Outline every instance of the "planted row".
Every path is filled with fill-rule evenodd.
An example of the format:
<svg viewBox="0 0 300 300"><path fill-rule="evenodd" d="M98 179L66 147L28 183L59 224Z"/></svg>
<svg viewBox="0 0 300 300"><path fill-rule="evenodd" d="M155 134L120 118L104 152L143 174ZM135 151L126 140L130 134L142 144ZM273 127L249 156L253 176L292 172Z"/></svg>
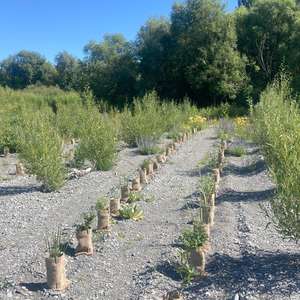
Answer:
<svg viewBox="0 0 300 300"><path fill-rule="evenodd" d="M140 168L137 176L133 178L130 187L129 180L125 179L120 180L120 197L114 197L110 199L102 197L96 202L95 209L83 214L83 222L76 225L76 230L77 246L75 250L75 256L81 255L85 255L89 256L93 255L93 241L92 237L93 233L92 224L97 215L97 231L106 231L110 230L111 222L111 218L130 219L137 221L141 220L144 216L143 212L135 203L143 199L147 200L142 196L141 192L143 185L149 183L155 172L159 169L160 165L166 162L168 157L176 151L176 143L170 143L163 152L163 153L144 161ZM46 260L47 276L47 284L50 289L61 291L69 287L70 283L65 274L65 261L64 252L67 244L62 242L62 232L59 230L47 240L47 248L49 256ZM177 139L178 145L190 137L187 133Z"/></svg>
<svg viewBox="0 0 300 300"><path fill-rule="evenodd" d="M182 249L179 253L179 261L177 265L177 270L185 283L189 283L193 279L205 275L206 254L209 249L209 238L212 227L214 223L215 203L215 199L220 179L220 175L222 171L224 162L224 152L227 147L227 143L223 140L219 148L216 152L211 152L204 160L200 162L200 170L205 172L207 174L200 177L198 202L199 208L198 217L194 220L192 229L186 229L178 239Z"/></svg>

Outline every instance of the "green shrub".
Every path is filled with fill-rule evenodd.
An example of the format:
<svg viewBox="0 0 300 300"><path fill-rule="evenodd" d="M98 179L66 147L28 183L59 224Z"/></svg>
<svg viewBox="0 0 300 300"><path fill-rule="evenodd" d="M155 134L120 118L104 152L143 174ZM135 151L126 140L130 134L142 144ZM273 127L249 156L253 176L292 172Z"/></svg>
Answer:
<svg viewBox="0 0 300 300"><path fill-rule="evenodd" d="M45 191L49 191L56 190L62 186L65 180L66 175L62 157L62 140L58 133L52 125L50 114L38 112L33 114L25 114L21 125L18 129L18 149L20 157L29 173L36 175L37 179L43 183L43 187Z"/></svg>
<svg viewBox="0 0 300 300"><path fill-rule="evenodd" d="M202 168L207 167L210 172L214 169L218 168L219 163L218 160L218 151L216 150L209 152L198 164L199 167Z"/></svg>
<svg viewBox="0 0 300 300"><path fill-rule="evenodd" d="M17 114L16 116L14 112L6 111L8 112L0 112L0 118L1 122L0 129L0 153L3 153L4 147L8 147L11 153L15 152L17 147L17 137L16 130L17 126L16 125L18 121L17 118Z"/></svg>
<svg viewBox="0 0 300 300"><path fill-rule="evenodd" d="M74 104L72 103L67 105L59 104L57 109L56 118L56 125L59 131L61 136L65 139L79 138L80 136L82 123L85 119L87 114L86 109L80 102Z"/></svg>
<svg viewBox="0 0 300 300"><path fill-rule="evenodd" d="M147 159L143 161L141 165L142 170L143 169L147 169L150 163L151 163L151 159Z"/></svg>
<svg viewBox="0 0 300 300"><path fill-rule="evenodd" d="M204 203L202 204L207 204L211 195L214 193L215 185L215 183L213 178L211 175L207 175L205 176L201 176L199 182L199 189L198 187L200 194L200 201Z"/></svg>
<svg viewBox="0 0 300 300"><path fill-rule="evenodd" d="M91 105L86 111L86 115L83 119L81 126L80 133L80 143L76 153L77 160L82 162L85 159L91 161L97 170L109 170L113 165L116 157L117 145L117 133L110 118L106 115L100 114L96 108Z"/></svg>
<svg viewBox="0 0 300 300"><path fill-rule="evenodd" d="M178 104L174 102L166 102L162 104L162 113L164 117L163 119L164 123L165 131L168 132L168 137L174 140L180 136L184 132L188 129L186 127L189 122L189 118L193 116L198 115L198 109L194 106L193 106L187 97L182 103Z"/></svg>
<svg viewBox="0 0 300 300"><path fill-rule="evenodd" d="M219 124L217 128L217 135L219 139L223 140L227 140L233 136L234 134L234 125L231 119L223 119L223 118L219 120Z"/></svg>
<svg viewBox="0 0 300 300"><path fill-rule="evenodd" d="M143 98L138 98L134 100L132 112L126 107L121 116L121 125L122 136L123 140L131 146L136 146L138 141L142 139L148 139L156 143L157 143L162 134L164 133L165 129L161 107L158 96L155 92L146 94Z"/></svg>
<svg viewBox="0 0 300 300"><path fill-rule="evenodd" d="M231 147L225 150L225 154L233 156L240 157L246 154L246 151L244 147L240 146L233 146L235 147Z"/></svg>
<svg viewBox="0 0 300 300"><path fill-rule="evenodd" d="M159 153L160 149L157 145L157 141L154 139L150 137L142 137L138 139L136 143L139 151L142 155L146 155L155 154Z"/></svg>
<svg viewBox="0 0 300 300"><path fill-rule="evenodd" d="M96 203L96 209L97 211L101 211L106 210L109 206L109 202L108 198L104 197L102 197L98 199Z"/></svg>
<svg viewBox="0 0 300 300"><path fill-rule="evenodd" d="M179 243L180 241L181 245L184 250L194 250L200 247L204 246L208 239L208 236L204 228L204 224L198 224L193 226L193 229L187 229L183 232L179 238Z"/></svg>
<svg viewBox="0 0 300 300"><path fill-rule="evenodd" d="M129 195L128 199L128 203L132 203L137 202L142 200L143 198L142 194L139 192L130 192Z"/></svg>
<svg viewBox="0 0 300 300"><path fill-rule="evenodd" d="M230 104L228 103L221 103L220 105L216 106L212 106L205 108L200 109L200 114L205 117L209 119L234 118L232 117L242 116L248 113L248 110L246 106L241 106L235 103Z"/></svg>
<svg viewBox="0 0 300 300"><path fill-rule="evenodd" d="M269 167L271 175L277 186L277 196L271 200L271 210L266 209L277 230L286 237L298 241L300 238L300 138L300 109L292 94L289 84L289 79L284 75L282 75L261 94L260 101L256 106L252 118L252 122L254 130L254 138L256 142L260 144L266 161Z"/></svg>
<svg viewBox="0 0 300 300"><path fill-rule="evenodd" d="M179 252L179 256L178 261L176 265L176 270L182 279L184 284L189 284L197 275L196 269L192 266L190 265L189 260L189 252L182 250L180 251Z"/></svg>
<svg viewBox="0 0 300 300"><path fill-rule="evenodd" d="M60 134L63 136L72 134L66 134L74 131L74 126L80 126L80 121L78 118L76 113L82 101L80 96L76 93L72 92L66 92L54 87L32 86L22 90L15 90L0 87L0 118L1 122L0 129L0 152L4 146L8 146L12 152L16 150L18 139L16 132L16 128L19 127L23 114L31 114L35 112L46 112L53 116L52 122L54 127L58 126ZM61 112L61 108L65 108L69 113L68 117L64 122L59 120L62 118ZM56 113L59 115L56 121L54 117Z"/></svg>

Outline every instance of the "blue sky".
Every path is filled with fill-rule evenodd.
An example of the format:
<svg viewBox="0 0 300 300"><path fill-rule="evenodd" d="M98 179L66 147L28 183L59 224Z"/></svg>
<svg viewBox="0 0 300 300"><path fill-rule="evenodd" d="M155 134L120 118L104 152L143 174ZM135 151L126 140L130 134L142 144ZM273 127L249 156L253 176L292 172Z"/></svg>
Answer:
<svg viewBox="0 0 300 300"><path fill-rule="evenodd" d="M78 57L82 57L82 50L84 45L91 40L101 40L104 34L109 33L122 33L127 39L131 40L135 38L137 32L149 17L169 16L174 0L2 0L0 6L1 11L0 26L0 60L23 49L35 51L39 52L52 62L56 54L60 51L65 50ZM237 0L224 0L227 5L227 10L233 10L236 5Z"/></svg>

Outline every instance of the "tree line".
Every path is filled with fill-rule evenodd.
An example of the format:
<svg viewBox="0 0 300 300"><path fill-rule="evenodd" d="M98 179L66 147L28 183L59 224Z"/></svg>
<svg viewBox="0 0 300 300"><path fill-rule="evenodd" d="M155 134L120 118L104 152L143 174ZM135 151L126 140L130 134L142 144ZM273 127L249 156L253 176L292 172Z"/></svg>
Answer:
<svg viewBox="0 0 300 300"><path fill-rule="evenodd" d="M121 34L105 35L100 42L91 41L84 48L84 59L79 59L64 51L57 55L54 64L49 63L41 54L24 50L1 61L0 66L0 85L18 89L22 89L35 84L56 85L65 90L83 91L88 87L98 101L102 100L121 108L126 103L130 103L134 97L140 96L151 90L156 90L159 96L165 99L181 100L188 96L198 106L212 105L227 101L243 104L248 97L257 100L260 93L282 68L291 74L293 79L292 85L296 91L300 91L300 9L296 0L238 0L239 7L233 13L227 13L220 0L187 0L183 3L173 5L170 18L151 18L141 27L135 41L127 41Z"/></svg>

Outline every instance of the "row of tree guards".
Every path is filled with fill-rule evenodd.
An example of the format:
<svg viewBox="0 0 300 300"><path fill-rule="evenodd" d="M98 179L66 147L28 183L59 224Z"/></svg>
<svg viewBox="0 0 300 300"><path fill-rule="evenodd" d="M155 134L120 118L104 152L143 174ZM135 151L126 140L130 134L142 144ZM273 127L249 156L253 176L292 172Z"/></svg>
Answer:
<svg viewBox="0 0 300 300"><path fill-rule="evenodd" d="M181 135L173 142L168 144L163 152L147 160L138 170L137 174L132 180L130 186L129 182L120 186L121 197L117 198L111 198L108 205L97 209L97 231L106 231L110 230L111 218L119 216L119 212L122 204L126 204L129 198L130 192L140 192L146 184L148 184L158 170L167 160L169 156L175 153L177 146L187 141L191 137L191 132L186 132ZM65 274L65 256L63 250L56 255L52 256L50 253L48 258L46 258L47 280L47 284L49 288L58 291L62 291L69 287L70 283ZM93 255L92 228L91 224L92 216L87 215L85 219L85 223L77 228L76 232L76 236L78 243L75 252L75 256L81 255L85 255L89 256ZM198 129L193 129L192 133L196 133Z"/></svg>
<svg viewBox="0 0 300 300"><path fill-rule="evenodd" d="M211 229L214 223L215 205L215 200L219 185L221 174L223 170L225 155L225 151L227 147L226 141L222 141L218 153L218 167L212 170L213 172L214 187L213 191L204 204L200 206L200 218L204 225L205 230L209 240ZM194 269L199 276L205 273L205 267L206 261L205 256L209 248L208 241L205 244L195 249L190 249L188 257L189 263Z"/></svg>

